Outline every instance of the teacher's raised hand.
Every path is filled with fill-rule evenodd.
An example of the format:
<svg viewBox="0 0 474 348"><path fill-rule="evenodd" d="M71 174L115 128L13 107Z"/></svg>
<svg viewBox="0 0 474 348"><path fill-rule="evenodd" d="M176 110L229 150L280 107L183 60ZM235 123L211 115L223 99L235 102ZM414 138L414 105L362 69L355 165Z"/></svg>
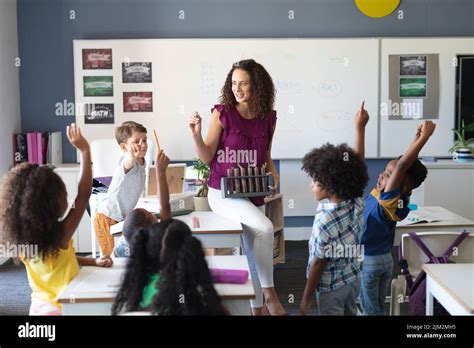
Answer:
<svg viewBox="0 0 474 348"><path fill-rule="evenodd" d="M195 137L201 135L201 131L202 119L198 112L194 112L188 123L188 126L190 130L193 137Z"/></svg>

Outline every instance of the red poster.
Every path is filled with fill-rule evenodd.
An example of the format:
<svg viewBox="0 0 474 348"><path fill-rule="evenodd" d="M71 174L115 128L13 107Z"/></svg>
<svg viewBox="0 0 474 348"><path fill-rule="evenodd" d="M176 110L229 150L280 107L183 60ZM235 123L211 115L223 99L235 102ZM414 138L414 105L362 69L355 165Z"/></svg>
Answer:
<svg viewBox="0 0 474 348"><path fill-rule="evenodd" d="M83 69L112 69L112 49L82 49L83 63Z"/></svg>
<svg viewBox="0 0 474 348"><path fill-rule="evenodd" d="M123 102L124 112L153 112L153 103L152 92L123 92Z"/></svg>

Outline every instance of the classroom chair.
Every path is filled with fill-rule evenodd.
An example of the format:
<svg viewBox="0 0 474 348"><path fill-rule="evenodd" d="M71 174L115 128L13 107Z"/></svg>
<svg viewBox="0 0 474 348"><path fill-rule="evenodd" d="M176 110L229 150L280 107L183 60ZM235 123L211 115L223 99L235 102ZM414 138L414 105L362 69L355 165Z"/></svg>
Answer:
<svg viewBox="0 0 474 348"><path fill-rule="evenodd" d="M422 265L429 261L427 257L413 239L409 237L409 234L402 234L400 246L402 258L407 261L409 273L414 281L418 275L422 270ZM416 233L421 240L431 251L436 256L442 255L445 251L456 239L462 233L458 232L439 231L441 232L420 232ZM397 279L392 279L391 289L390 315L400 315L400 302L406 302L407 284L403 275L399 275ZM448 259L456 263L474 263L474 233L470 233L460 245L456 254L453 255Z"/></svg>
<svg viewBox="0 0 474 348"><path fill-rule="evenodd" d="M93 177L112 177L114 172L123 153L117 143L116 139L112 138L105 139L97 139L90 142ZM100 193L91 195L89 202L91 219L91 230L90 228L91 238L92 254L95 258L97 249L96 246L96 237L93 223L99 199L103 194ZM148 176L148 166L152 164L155 158L154 147L154 142L149 138L147 139L148 149L145 158L147 166L146 171Z"/></svg>

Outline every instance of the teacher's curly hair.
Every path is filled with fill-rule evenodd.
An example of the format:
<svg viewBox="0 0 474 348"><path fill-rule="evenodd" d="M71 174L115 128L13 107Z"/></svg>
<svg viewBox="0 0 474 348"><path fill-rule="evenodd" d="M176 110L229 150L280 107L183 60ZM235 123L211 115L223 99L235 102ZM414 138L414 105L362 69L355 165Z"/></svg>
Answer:
<svg viewBox="0 0 474 348"><path fill-rule="evenodd" d="M24 162L14 167L3 177L0 187L0 243L8 242L17 245L32 245L37 246L38 255L24 255L25 259L40 256L44 259L50 255L56 256L59 251L62 235L62 224L58 220L61 216L65 208L61 198L66 202L66 187L60 177L48 167Z"/></svg>
<svg viewBox="0 0 474 348"><path fill-rule="evenodd" d="M330 193L344 200L350 200L363 196L364 190L368 182L368 176L367 167L365 163L355 152L351 147L346 144L341 144L336 146L329 143L326 144L307 153L302 160L303 164L302 169L315 181L317 181L320 187Z"/></svg>
<svg viewBox="0 0 474 348"><path fill-rule="evenodd" d="M263 66L252 59L248 59L234 63L226 78L224 85L221 92L220 101L225 107L227 111L238 105L232 90L232 77L234 70L241 69L247 72L250 76L251 98L249 104L250 109L257 117L262 118L267 117L274 107L275 97L275 88L272 78Z"/></svg>

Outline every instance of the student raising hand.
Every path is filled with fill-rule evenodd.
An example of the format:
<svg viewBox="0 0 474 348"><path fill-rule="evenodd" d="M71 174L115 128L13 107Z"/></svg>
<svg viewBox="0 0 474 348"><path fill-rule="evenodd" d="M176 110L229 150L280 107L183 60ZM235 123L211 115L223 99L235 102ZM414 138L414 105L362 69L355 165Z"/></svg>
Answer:
<svg viewBox="0 0 474 348"><path fill-rule="evenodd" d="M78 127L73 123L67 127L66 132L68 139L73 146L81 152L81 171L78 188L78 192L73 207L65 218L62 223L63 233L61 243L62 248L66 249L82 218L88 204L92 186L92 174L90 152L89 144L82 134L79 127Z"/></svg>
<svg viewBox="0 0 474 348"><path fill-rule="evenodd" d="M360 158L365 159L365 128L369 120L369 115L365 107L365 101L363 101L359 109L356 114L355 119L356 132L355 137L355 152Z"/></svg>
<svg viewBox="0 0 474 348"><path fill-rule="evenodd" d="M79 127L74 123L70 124L72 125L67 126L67 130L66 131L67 137L71 144L77 149L82 152L88 152L89 150L89 145L87 141L83 136Z"/></svg>
<svg viewBox="0 0 474 348"><path fill-rule="evenodd" d="M158 169L158 171L165 171L169 164L169 159L166 155L163 150L160 150L157 156L156 161L156 165Z"/></svg>
<svg viewBox="0 0 474 348"><path fill-rule="evenodd" d="M139 144L132 144L128 147L127 152L127 156L132 159L138 159L141 151L140 152L141 141L141 139Z"/></svg>
<svg viewBox="0 0 474 348"><path fill-rule="evenodd" d="M355 120L356 124L357 127L361 127L362 128L366 126L369 120L369 115L367 111L364 107L365 107L365 101L363 101L360 108L356 114Z"/></svg>
<svg viewBox="0 0 474 348"><path fill-rule="evenodd" d="M160 220L162 221L171 218L171 210L169 202L170 198L169 194L169 190L166 173L166 170L169 164L169 159L166 155L163 150L159 150L155 163L157 168L156 173L159 190L160 212Z"/></svg>
<svg viewBox="0 0 474 348"><path fill-rule="evenodd" d="M433 134L436 127L436 123L435 125L432 121L425 120L420 126L419 124L418 130L419 136L424 138L427 139Z"/></svg>

